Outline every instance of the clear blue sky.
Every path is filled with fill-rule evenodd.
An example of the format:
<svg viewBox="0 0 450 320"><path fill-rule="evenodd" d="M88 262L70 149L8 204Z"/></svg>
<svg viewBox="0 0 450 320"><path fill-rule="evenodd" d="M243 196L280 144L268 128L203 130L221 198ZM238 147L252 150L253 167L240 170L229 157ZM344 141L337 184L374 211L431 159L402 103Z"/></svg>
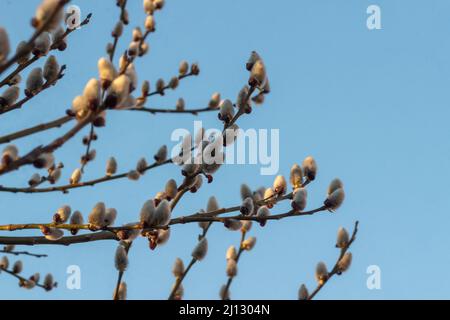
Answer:
<svg viewBox="0 0 450 320"><path fill-rule="evenodd" d="M320 215L271 223L264 229L255 226L251 233L259 239L255 249L243 256L239 264L239 274L231 288L233 299L296 299L299 285L305 282L310 289L315 285L313 268L320 259L331 265L339 254L333 245L339 225L351 229L355 220L360 220L360 232L352 250L354 257L350 272L332 280L316 298L323 299L450 298L450 279L441 275L450 266L448 226L450 222L448 197L450 173L448 87L450 82L449 1L426 1L377 1L355 0L289 1L249 0L245 1L169 0L163 12L157 14L157 32L150 37L151 54L137 63L140 79L168 78L176 73L180 60L199 61L202 76L182 82L179 89L163 98L151 98L152 106L172 107L179 96L184 97L188 107L204 106L214 91L220 91L224 97L234 98L248 77L244 65L250 51L257 50L264 57L273 90L263 107L239 121L242 128L280 128L280 174L288 175L292 164L312 154L319 164L318 178L309 188L309 208L320 206L331 178L339 177L345 182L347 201L335 215ZM73 97L81 92L86 81L97 74L96 61L102 55L118 13L113 1L76 0L83 13L94 12L91 24L70 37L68 50L57 55L60 62L68 65L66 75L57 87L38 96L24 110L1 116L0 134L56 118L69 106ZM99 242L87 245L26 248L36 252L48 252L48 259L25 258L25 274L52 272L62 286L47 295L37 289L29 291L19 289L12 278L0 274L0 299L27 298L110 299L116 279L113 257L116 247L115 242ZM1 224L48 221L59 206L66 203L86 214L98 200L119 211L119 223L136 220L142 203L160 190L168 178L180 179L178 167L166 166L150 172L138 182L123 181L100 185L94 189L79 189L68 194L24 195L0 194ZM100 139L95 145L99 159L87 168L86 179L102 175L107 157L115 155L122 170L132 168L141 156L151 157L161 144L169 142L174 128L192 128L194 117L113 112L108 117L108 126L98 131ZM166 299L173 282L171 268L176 256L188 262L199 231L198 225L174 226L170 243L151 253L144 238L137 241L130 254L130 266L125 276L131 299ZM209 234L210 251L206 259L194 267L185 281L185 299L217 298L220 286L225 282L225 252L228 246L239 242L239 235L215 224ZM239 187L244 181L254 188L272 184L273 177L260 175L258 165L233 165L220 169L213 184L202 188L196 196L187 195L173 215L189 214L204 207L209 196L215 195L224 207L239 203ZM38 1L0 0L0 24L9 30L14 45L31 34L30 20ZM56 155L69 168L63 178L65 183L83 151L79 136ZM369 31L366 27L366 8L373 3L380 5L382 12L382 30ZM69 291L65 287L67 265L80 265L82 272L82 290ZM366 269L370 264L381 267L381 290L368 290ZM18 144L23 151L57 136L61 131L57 130L22 140ZM25 185L33 170L26 168L0 180L3 185ZM130 0L131 27L143 23L142 1ZM219 123L214 113L198 116L209 127L217 127ZM127 48L124 40L120 49Z"/></svg>

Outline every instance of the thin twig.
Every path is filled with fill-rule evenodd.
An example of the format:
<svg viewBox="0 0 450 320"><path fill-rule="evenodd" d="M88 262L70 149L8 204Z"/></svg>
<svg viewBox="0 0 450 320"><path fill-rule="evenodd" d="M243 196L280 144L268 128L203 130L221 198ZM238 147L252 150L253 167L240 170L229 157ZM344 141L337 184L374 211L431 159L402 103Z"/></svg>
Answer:
<svg viewBox="0 0 450 320"><path fill-rule="evenodd" d="M23 255L35 257L37 258L48 257L48 255L46 254L37 254L31 253L27 251L12 251L4 250L5 249L1 250L0 249L0 253L14 255L16 256Z"/></svg>
<svg viewBox="0 0 450 320"><path fill-rule="evenodd" d="M240 258L244 250L243 244L245 240L245 237L247 232L245 231L241 231L241 238L238 252L235 260L236 264L238 264ZM234 277L229 276L227 282L225 286L224 291L227 294L224 296L229 296L229 290L231 285L234 278Z"/></svg>
<svg viewBox="0 0 450 320"><path fill-rule="evenodd" d="M32 281L29 279L27 279L17 274L10 270L0 267L0 270L14 277L19 280L19 285L22 286L29 281ZM35 283L35 286L44 289L45 291L49 291L47 287L41 284L37 283Z"/></svg>
<svg viewBox="0 0 450 320"><path fill-rule="evenodd" d="M312 300L316 295L325 285L333 276L339 273L339 267L338 265L339 263L354 241L355 240L358 229L359 222L357 220L355 223L353 232L351 238L345 247L341 249L340 255L339 256L332 270L328 274L327 278L322 282L324 283L319 284L313 292L308 296L307 300Z"/></svg>

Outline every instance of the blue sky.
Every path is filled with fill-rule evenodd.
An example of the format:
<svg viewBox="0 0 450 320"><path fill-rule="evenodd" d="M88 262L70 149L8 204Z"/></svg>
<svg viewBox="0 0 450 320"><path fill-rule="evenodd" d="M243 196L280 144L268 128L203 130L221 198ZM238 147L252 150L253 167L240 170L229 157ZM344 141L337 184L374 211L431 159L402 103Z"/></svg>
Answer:
<svg viewBox="0 0 450 320"><path fill-rule="evenodd" d="M339 225L351 230L355 220L360 220L360 231L352 249L354 265L344 276L333 278L317 299L367 299L450 298L450 280L439 275L450 266L448 226L450 222L448 197L450 173L448 166L450 157L448 116L448 84L450 80L449 1L375 1L357 0L287 1L249 0L245 1L169 0L163 11L157 14L157 32L150 37L150 54L136 63L140 79L168 78L176 73L180 60L198 61L202 70L200 77L183 81L177 91L149 101L156 107L173 107L178 97L185 97L187 107L204 106L216 90L232 100L248 78L244 65L251 50L257 50L265 61L273 88L264 105L239 121L241 128L280 129L280 174L288 175L291 165L313 154L319 165L318 179L309 187L309 208L318 207L323 200L328 183L337 176L344 181L347 199L335 215L327 214L270 223L266 228L254 227L250 233L259 239L254 250L243 255L231 292L234 299L295 299L301 282L313 289L315 264L322 260L332 266L338 254L333 244ZM97 74L97 59L101 57L118 13L113 1L75 0L84 14L94 13L91 24L70 36L68 50L57 54L58 60L68 66L65 78L54 88L37 97L21 111L2 115L0 134L53 119L61 115L89 79ZM45 252L51 256L45 259L24 258L25 274L52 272L62 285L49 293L20 290L13 279L1 274L0 299L110 299L116 279L113 257L116 247L115 242L98 242L88 245L26 248L38 253ZM94 189L79 189L67 194L24 195L0 194L0 224L48 221L56 209L66 203L87 214L98 200L119 211L119 224L136 220L142 203L162 188L169 177L180 179L179 169L173 165L148 172L139 182L123 181L100 185ZM201 119L206 127L217 127L219 123L214 113L203 114L198 117L114 112L108 116L108 126L98 131L97 161L87 167L86 179L103 175L105 160L114 154L123 170L132 168L141 156L151 157L161 144L170 143L170 134L174 128L192 128L194 120ZM173 282L171 267L177 256L187 263L199 232L197 224L173 227L170 243L151 253L144 238L137 241L130 254L130 266L125 275L130 299L166 299ZM214 224L208 237L210 248L207 258L192 269L185 281L185 299L217 299L220 286L225 282L225 252L228 246L239 242L239 235ZM273 177L260 175L258 165L229 165L216 174L214 183L203 188L195 196L187 195L173 215L186 215L204 207L209 196L215 195L223 207L239 204L239 187L244 181L253 188L272 185ZM0 0L0 25L8 29L14 45L31 34L30 19L39 0L20 1ZM55 155L69 168L63 178L65 183L83 151L79 136ZM65 288L66 267L77 264L82 270L82 290L69 290ZM382 30L369 31L366 27L366 8L373 3L382 9ZM21 140L17 145L24 151L62 134L60 129ZM34 170L25 168L1 179L0 184L22 186ZM381 290L368 290L366 268L374 264L381 268ZM131 27L142 23L144 18L140 0L130 0ZM122 40L120 50L125 50L128 41ZM275 212L282 212L288 205L284 204Z"/></svg>

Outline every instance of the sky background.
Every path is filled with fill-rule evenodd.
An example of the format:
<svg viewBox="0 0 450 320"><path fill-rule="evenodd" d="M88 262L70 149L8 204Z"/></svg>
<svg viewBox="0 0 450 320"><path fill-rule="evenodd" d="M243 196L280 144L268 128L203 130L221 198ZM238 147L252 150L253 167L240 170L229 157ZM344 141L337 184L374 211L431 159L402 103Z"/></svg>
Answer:
<svg viewBox="0 0 450 320"><path fill-rule="evenodd" d="M167 79L176 74L180 60L200 62L201 76L183 81L175 92L148 100L151 107L172 107L179 97L185 97L187 108L205 106L215 90L233 100L248 78L245 63L251 50L257 50L265 60L272 90L264 105L238 121L241 128L280 129L280 174L289 175L290 167L310 154L316 158L319 168L317 180L308 187L308 208L319 207L324 199L328 183L337 176L344 181L347 199L335 215L325 214L273 222L264 228L254 225L250 233L258 238L256 247L242 256L237 277L230 288L233 299L296 299L299 286L304 283L311 289L315 287L314 270L317 262L323 261L331 267L340 252L334 247L337 228L341 226L351 230L355 221L360 220L359 236L352 247L353 265L344 276L332 278L316 299L450 299L450 278L441 275L450 267L449 243L450 205L448 199L450 172L448 88L450 81L449 1L406 0L386 1L347 0L293 1L248 0L244 1L168 0L164 10L156 14L157 32L149 37L150 54L136 62L140 83L146 78L153 83L160 77ZM20 110L3 115L0 121L0 135L57 118L70 106L73 97L81 93L86 82L97 75L97 60L102 56L119 13L113 1L74 0L84 15L93 12L91 23L70 36L68 50L56 53L59 62L67 65L66 75L56 87L41 94ZM67 247L38 247L25 249L50 255L47 259L24 258L24 274L52 272L61 285L49 294L37 289L29 291L18 289L16 279L0 274L0 299L111 299L117 276L113 261L117 244L111 240ZM58 207L66 203L87 215L96 202L102 201L119 211L118 223L136 221L143 203L161 189L170 177L180 181L179 167L168 165L149 172L137 183L123 180L75 190L65 195L57 193L40 195L0 194L0 224L49 221ZM98 130L97 160L88 166L84 180L103 176L106 159L113 155L117 158L120 172L133 168L140 157L151 158L162 143L171 146L170 135L175 128L193 129L193 120L202 120L205 127L221 127L215 113L193 115L154 115L126 112L110 112L106 128ZM196 224L173 227L170 242L151 253L145 239L138 239L129 254L130 264L124 277L130 299L166 299L174 280L171 271L175 258L180 256L187 265L200 230ZM215 224L208 233L209 252L205 260L196 264L184 281L185 299L217 299L220 286L226 282L225 251L231 244L238 245L240 235ZM271 186L274 176L261 176L259 165L229 165L220 169L212 185L205 185L196 195L186 194L173 216L187 215L205 207L209 196L215 195L222 207L240 204L239 188L242 182L254 187ZM32 33L29 22L39 1L0 0L0 25L8 29L13 47ZM83 150L80 134L55 155L66 167L61 183L66 183ZM118 51L126 50L132 27L143 24L142 0L129 0L130 23ZM16 143L23 153L62 134L69 126L23 139ZM28 167L0 179L0 185L24 186L34 170ZM68 290L65 285L68 265L81 266L82 290ZM372 4L380 5L382 14L382 30L368 30L366 8ZM369 290L366 284L370 264L381 267L381 290ZM283 203L273 213L286 211L288 204Z"/></svg>

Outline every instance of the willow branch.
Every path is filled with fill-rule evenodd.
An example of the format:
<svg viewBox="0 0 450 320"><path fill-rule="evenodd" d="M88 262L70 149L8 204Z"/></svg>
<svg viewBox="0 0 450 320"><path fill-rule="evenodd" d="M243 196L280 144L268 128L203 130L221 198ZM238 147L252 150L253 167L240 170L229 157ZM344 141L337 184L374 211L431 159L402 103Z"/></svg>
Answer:
<svg viewBox="0 0 450 320"><path fill-rule="evenodd" d="M12 141L31 135L48 130L54 128L58 128L75 118L69 116L65 116L46 123L41 124L25 129L0 137L0 144L9 143Z"/></svg>
<svg viewBox="0 0 450 320"><path fill-rule="evenodd" d="M307 300L312 300L316 295L326 284L333 276L339 273L339 267L338 265L340 261L348 250L356 238L356 235L358 231L358 227L359 223L357 220L355 223L353 232L351 238L345 247L341 249L340 255L339 256L333 268L328 274L327 278L323 282L323 283L318 285L314 291L308 296Z"/></svg>
<svg viewBox="0 0 450 320"><path fill-rule="evenodd" d="M19 286L24 286L28 281L32 281L29 279L27 279L17 274L10 270L0 267L0 270L14 277L19 280ZM35 283L35 286L44 289L45 291L49 291L48 290L44 285L37 283Z"/></svg>
<svg viewBox="0 0 450 320"><path fill-rule="evenodd" d="M27 251L13 251L2 249L4 250L0 250L0 253L14 255L16 256L23 255L35 257L37 258L48 257L48 255L46 254L37 254L31 253Z"/></svg>
<svg viewBox="0 0 450 320"><path fill-rule="evenodd" d="M125 271L119 271L116 286L114 292L113 300L119 300L119 294L120 284L121 284L124 272ZM127 243L126 241L125 245L125 249L127 256L128 254L130 249L132 245L132 242Z"/></svg>
<svg viewBox="0 0 450 320"><path fill-rule="evenodd" d="M55 9L43 25L37 30L35 32L32 36L27 42L26 47L31 47L34 43L35 40L46 30L47 30L49 25L51 24L58 13L70 0L60 0ZM1 74L26 54L25 52L18 52L9 60L5 63L1 65L0 66L0 74Z"/></svg>
<svg viewBox="0 0 450 320"><path fill-rule="evenodd" d="M246 231L242 231L241 233L241 237L239 249L235 260L237 265L239 261L239 260L241 256L244 251L243 242L244 244L246 233L247 233ZM229 276L226 284L224 290L226 294L225 296L229 296L229 290L232 283L234 277Z"/></svg>
<svg viewBox="0 0 450 320"><path fill-rule="evenodd" d="M178 110L175 108L157 108L137 107L133 107L135 108L124 109L122 110L129 111L134 111L145 112L153 114L160 113L167 113L184 114L188 114L197 115L204 112L218 111L219 110L206 107L208 108L200 108L186 109Z"/></svg>
<svg viewBox="0 0 450 320"><path fill-rule="evenodd" d="M48 81L37 91L34 93L26 97L12 105L4 108L0 109L0 114L8 113L9 112L18 109L22 108L23 105L44 91L55 85L64 75L63 71L67 68L64 64L60 69L60 70L56 78L49 81Z"/></svg>
<svg viewBox="0 0 450 320"><path fill-rule="evenodd" d="M0 82L0 88L8 84L15 76L41 58L43 56L35 55L23 64L19 64L15 70L4 79ZM69 29L71 28L66 28L66 30L58 42L51 45L50 50L55 50L59 47L60 41L62 41L66 39L71 33L78 29L79 28ZM80 27L87 25L90 21L90 17L91 19L92 15L91 13L87 15L87 17L80 23Z"/></svg>

